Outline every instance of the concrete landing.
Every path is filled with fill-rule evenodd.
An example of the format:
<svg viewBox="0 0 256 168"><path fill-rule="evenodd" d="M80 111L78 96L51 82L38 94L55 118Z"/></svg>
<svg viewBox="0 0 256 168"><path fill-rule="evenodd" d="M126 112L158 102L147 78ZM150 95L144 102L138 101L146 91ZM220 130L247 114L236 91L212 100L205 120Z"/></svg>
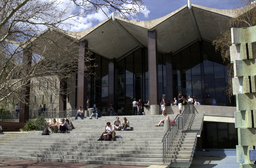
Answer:
<svg viewBox="0 0 256 168"><path fill-rule="evenodd" d="M236 150L234 149L214 149L210 150L205 150L207 151L202 150L198 150L195 152L195 156L191 165L190 168L224 168L222 167L229 168L239 168L239 164L237 163L236 154Z"/></svg>

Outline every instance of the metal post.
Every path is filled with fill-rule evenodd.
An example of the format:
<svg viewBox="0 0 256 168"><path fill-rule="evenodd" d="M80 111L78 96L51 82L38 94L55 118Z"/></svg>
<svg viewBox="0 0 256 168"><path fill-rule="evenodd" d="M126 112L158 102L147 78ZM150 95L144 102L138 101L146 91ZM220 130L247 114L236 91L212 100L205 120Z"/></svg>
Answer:
<svg viewBox="0 0 256 168"><path fill-rule="evenodd" d="M184 117L180 116L178 118L178 129L181 130L183 129L183 118Z"/></svg>

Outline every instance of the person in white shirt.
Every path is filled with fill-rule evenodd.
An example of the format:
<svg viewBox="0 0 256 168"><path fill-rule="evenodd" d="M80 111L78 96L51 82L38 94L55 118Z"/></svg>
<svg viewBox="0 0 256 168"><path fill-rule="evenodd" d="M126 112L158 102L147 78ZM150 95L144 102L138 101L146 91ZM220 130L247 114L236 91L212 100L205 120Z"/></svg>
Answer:
<svg viewBox="0 0 256 168"><path fill-rule="evenodd" d="M177 98L175 96L172 104L172 106L177 106L178 104Z"/></svg>
<svg viewBox="0 0 256 168"><path fill-rule="evenodd" d="M137 104L138 104L136 100L136 99L135 97L132 103L132 115L137 115Z"/></svg>
<svg viewBox="0 0 256 168"><path fill-rule="evenodd" d="M112 136L112 140L115 140L115 134L116 136L115 130L113 124L112 126L110 122L107 122L105 127L105 131L104 131L99 139L99 140L103 140L104 138L104 134L111 134Z"/></svg>
<svg viewBox="0 0 256 168"><path fill-rule="evenodd" d="M84 119L84 116L82 106L80 106L75 117L75 119L76 121L78 116L82 119Z"/></svg>
<svg viewBox="0 0 256 168"><path fill-rule="evenodd" d="M195 105L200 105L200 104L197 100L196 98L194 104Z"/></svg>
<svg viewBox="0 0 256 168"><path fill-rule="evenodd" d="M194 104L193 97L192 99L191 95L188 95L188 98L187 103L190 104Z"/></svg>

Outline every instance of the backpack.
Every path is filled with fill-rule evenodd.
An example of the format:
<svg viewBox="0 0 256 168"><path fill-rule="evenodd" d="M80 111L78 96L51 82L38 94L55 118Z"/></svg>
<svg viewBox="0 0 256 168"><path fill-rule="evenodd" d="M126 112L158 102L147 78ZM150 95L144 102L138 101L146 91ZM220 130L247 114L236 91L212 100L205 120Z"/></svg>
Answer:
<svg viewBox="0 0 256 168"><path fill-rule="evenodd" d="M110 134L105 134L104 136L104 140L110 140L112 137L112 135Z"/></svg>
<svg viewBox="0 0 256 168"><path fill-rule="evenodd" d="M175 125L175 121L171 120L170 121L171 126L174 126Z"/></svg>
<svg viewBox="0 0 256 168"><path fill-rule="evenodd" d="M50 135L50 130L49 132L48 128L45 128L42 133L42 135Z"/></svg>

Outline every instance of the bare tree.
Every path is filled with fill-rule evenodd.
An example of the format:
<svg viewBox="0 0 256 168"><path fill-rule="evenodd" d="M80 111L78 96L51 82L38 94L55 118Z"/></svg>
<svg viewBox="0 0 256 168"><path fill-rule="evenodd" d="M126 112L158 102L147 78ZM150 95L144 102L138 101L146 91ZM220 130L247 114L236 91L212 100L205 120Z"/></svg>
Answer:
<svg viewBox="0 0 256 168"><path fill-rule="evenodd" d="M228 72L229 76L228 86L226 90L226 94L231 98L231 96L233 96L232 86L233 70L233 66L230 62L230 51L229 49L231 45L231 27L235 27L237 28L255 26L256 24L256 1L254 0L241 0L242 7L238 9L238 17L230 19L229 24L228 22L229 28L226 32L221 32L221 36L217 37L213 42L216 51L220 51L224 64L225 62L229 68L230 66L230 71Z"/></svg>
<svg viewBox="0 0 256 168"><path fill-rule="evenodd" d="M68 23L64 22L70 19L74 19L79 16L85 16L100 9L104 14L106 9L115 12L124 17L129 17L140 12L143 6L142 0L75 0L71 1L65 0L62 1L58 0L1 0L0 5L0 102L15 98L25 102L24 93L28 86L32 87L44 87L49 88L53 87L57 95L60 91L55 88L56 78L60 81L68 78L71 73L77 71L78 51L78 42L77 38L73 38L65 35L61 29ZM75 5L71 15L66 13L70 9L68 5L62 5L63 2ZM91 62L90 52L88 50L85 57L85 62ZM91 66L86 66L85 71L89 72ZM77 34L73 32L74 36Z"/></svg>

